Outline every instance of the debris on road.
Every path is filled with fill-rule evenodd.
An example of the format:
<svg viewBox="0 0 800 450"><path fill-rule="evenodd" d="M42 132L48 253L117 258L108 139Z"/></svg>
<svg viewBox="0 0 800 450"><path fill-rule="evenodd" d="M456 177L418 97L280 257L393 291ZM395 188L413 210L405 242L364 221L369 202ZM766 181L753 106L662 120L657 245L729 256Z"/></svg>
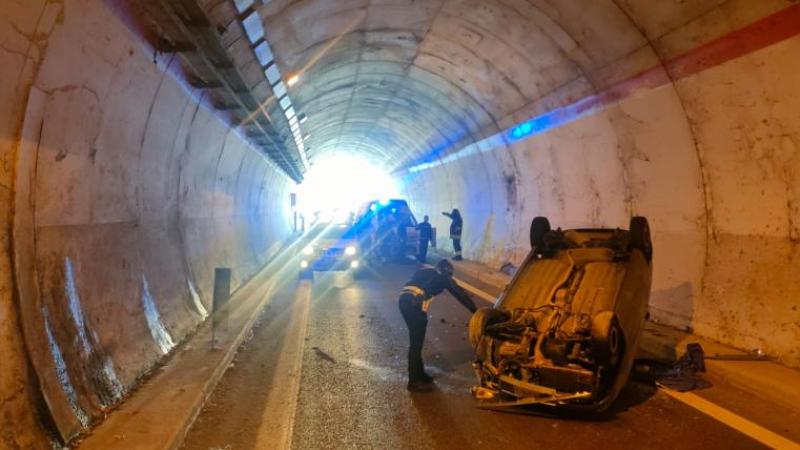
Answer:
<svg viewBox="0 0 800 450"><path fill-rule="evenodd" d="M708 388L712 385L700 374L706 372L703 349L699 343L689 343L685 354L672 364L652 359L640 359L636 361L633 373L634 377L640 380L657 384L679 392Z"/></svg>
<svg viewBox="0 0 800 450"><path fill-rule="evenodd" d="M723 354L717 353L710 355L706 356L706 359L724 361L770 361L771 359L759 349L757 349L750 353L740 354Z"/></svg>
<svg viewBox="0 0 800 450"><path fill-rule="evenodd" d="M501 266L500 271L501 272L506 274L507 275L513 276L518 268L511 262L507 262Z"/></svg>
<svg viewBox="0 0 800 450"><path fill-rule="evenodd" d="M328 361L332 363L336 363L336 360L331 356L330 355L319 348L315 346L316 347L312 347L312 350L314 350L316 355L320 358L324 360Z"/></svg>

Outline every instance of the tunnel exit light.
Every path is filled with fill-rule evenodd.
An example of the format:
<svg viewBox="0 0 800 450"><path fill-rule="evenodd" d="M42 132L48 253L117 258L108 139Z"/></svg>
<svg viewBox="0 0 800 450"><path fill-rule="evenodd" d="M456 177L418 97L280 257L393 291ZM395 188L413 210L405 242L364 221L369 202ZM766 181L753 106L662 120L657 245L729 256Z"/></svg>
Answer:
<svg viewBox="0 0 800 450"><path fill-rule="evenodd" d="M336 216L336 212L354 212L362 205L372 200L398 197L398 189L394 180L386 170L364 159L346 154L337 154L317 161L305 175L303 183L297 186L298 202L298 209L309 218L318 212L322 216Z"/></svg>

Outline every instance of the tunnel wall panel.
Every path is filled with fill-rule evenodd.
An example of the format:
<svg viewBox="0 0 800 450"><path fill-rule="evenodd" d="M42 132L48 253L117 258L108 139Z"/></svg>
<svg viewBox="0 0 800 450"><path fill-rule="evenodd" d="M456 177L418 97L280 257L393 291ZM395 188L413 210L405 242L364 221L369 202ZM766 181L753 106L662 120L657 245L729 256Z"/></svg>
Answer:
<svg viewBox="0 0 800 450"><path fill-rule="evenodd" d="M35 53L36 69L26 73L22 57L14 68L29 78L0 92L24 107L17 111L2 111L5 130L3 151L8 161L18 160L15 241L20 312L15 311L10 292L2 291L2 333L17 339L2 342L2 351L13 365L2 365L0 381L16 378L21 381L0 383L0 394L13 389L23 398L3 403L3 417L20 416L4 424L1 448L42 438L31 418L36 391L27 392L18 384L27 379L20 330L24 331L25 343L45 404L62 436L71 437L115 404L204 319L210 310L215 267L232 267L234 290L259 270L279 248L290 232L286 214L290 181L203 103L202 93L185 87L170 66L176 63L173 55L153 56L101 2L69 0L49 14L52 3L24 9L31 16L55 17L50 35L37 35L36 46L21 40L22 52ZM21 314L22 324L14 323L14 314Z"/></svg>
<svg viewBox="0 0 800 450"><path fill-rule="evenodd" d="M800 233L800 131L798 98L800 91L797 74L800 70L800 38L795 37L741 58L710 69L678 83L679 92L686 99L687 113L692 123L701 153L708 186L709 252L704 278L703 302L697 305L694 326L698 332L745 349L760 349L795 365L800 364L800 353L796 344L800 341L800 289L797 282L800 271L798 245Z"/></svg>

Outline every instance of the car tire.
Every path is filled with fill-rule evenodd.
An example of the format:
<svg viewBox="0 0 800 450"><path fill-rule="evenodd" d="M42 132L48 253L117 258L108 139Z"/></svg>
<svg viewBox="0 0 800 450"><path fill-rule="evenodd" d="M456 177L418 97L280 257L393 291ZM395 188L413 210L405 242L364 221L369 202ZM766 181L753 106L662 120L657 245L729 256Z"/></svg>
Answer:
<svg viewBox="0 0 800 450"><path fill-rule="evenodd" d="M537 216L532 221L530 229L530 242L532 249L537 250L544 248L544 239L546 234L551 231L550 221L545 217Z"/></svg>
<svg viewBox="0 0 800 450"><path fill-rule="evenodd" d="M630 247L641 251L648 262L652 260L653 252L649 223L645 217L639 216L631 217L630 226Z"/></svg>
<svg viewBox="0 0 800 450"><path fill-rule="evenodd" d="M622 356L624 345L624 336L618 320L615 314L611 311L604 311L594 316L592 323L591 333L592 339L593 353L599 364L609 367L616 367L619 363Z"/></svg>
<svg viewBox="0 0 800 450"><path fill-rule="evenodd" d="M506 321L510 318L506 312L490 307L481 307L470 317L468 328L468 332L469 340L473 348L477 349L487 326L493 324Z"/></svg>

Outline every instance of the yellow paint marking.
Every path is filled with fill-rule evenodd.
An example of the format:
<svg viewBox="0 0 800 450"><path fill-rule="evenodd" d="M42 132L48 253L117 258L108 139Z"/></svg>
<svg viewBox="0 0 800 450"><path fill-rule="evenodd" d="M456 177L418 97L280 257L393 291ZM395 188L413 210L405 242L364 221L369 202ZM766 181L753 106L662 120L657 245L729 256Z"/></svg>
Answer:
<svg viewBox="0 0 800 450"><path fill-rule="evenodd" d="M677 400L698 410L720 422L740 432L769 447L777 449L791 449L800 450L800 444L788 439L769 430L705 399L697 395L690 392L680 392L660 387L660 391Z"/></svg>

